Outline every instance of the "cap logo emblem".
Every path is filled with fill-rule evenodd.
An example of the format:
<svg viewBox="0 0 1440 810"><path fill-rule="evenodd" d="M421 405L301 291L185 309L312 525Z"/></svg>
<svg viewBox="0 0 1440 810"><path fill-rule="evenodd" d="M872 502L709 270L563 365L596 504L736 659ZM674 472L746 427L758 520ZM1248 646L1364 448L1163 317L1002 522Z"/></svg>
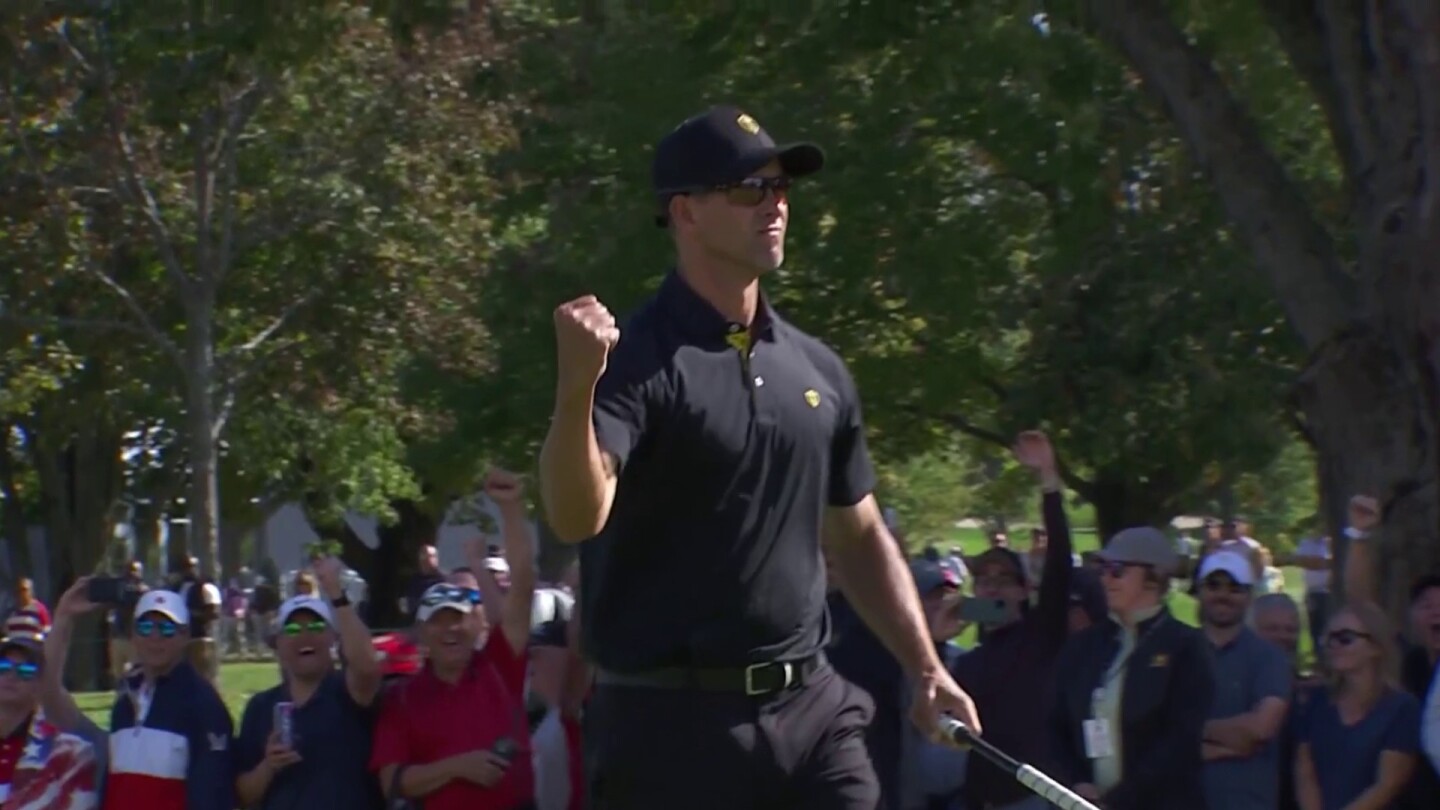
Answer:
<svg viewBox="0 0 1440 810"><path fill-rule="evenodd" d="M758 133L761 128L754 118L747 114L742 113L736 120L737 125L743 130L749 134L754 135Z"/></svg>
<svg viewBox="0 0 1440 810"><path fill-rule="evenodd" d="M813 409L819 406L821 398L819 392L814 389L807 389L804 393L804 398L807 404Z"/></svg>
<svg viewBox="0 0 1440 810"><path fill-rule="evenodd" d="M1158 653L1152 658L1150 666L1153 667L1166 667L1169 663L1169 659L1167 655L1162 653Z"/></svg>

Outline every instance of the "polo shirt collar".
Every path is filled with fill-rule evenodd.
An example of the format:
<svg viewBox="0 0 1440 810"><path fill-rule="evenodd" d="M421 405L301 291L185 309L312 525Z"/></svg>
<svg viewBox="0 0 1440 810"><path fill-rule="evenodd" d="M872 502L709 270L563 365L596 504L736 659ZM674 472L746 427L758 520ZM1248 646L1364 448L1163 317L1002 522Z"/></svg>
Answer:
<svg viewBox="0 0 1440 810"><path fill-rule="evenodd" d="M694 290L676 270L672 269L662 283L657 298L663 312L688 336L699 341L736 340L730 336L752 334L758 339L773 341L778 317L764 292L760 292L753 331L742 324L730 321Z"/></svg>
<svg viewBox="0 0 1440 810"><path fill-rule="evenodd" d="M435 673L431 661L427 658L424 663L421 670L415 677L421 680L426 687L455 687L473 680L476 676L477 670L477 665L480 660L481 651L474 651L470 660L462 672L461 679L453 684L438 677Z"/></svg>
<svg viewBox="0 0 1440 810"><path fill-rule="evenodd" d="M326 674L310 697L302 706L308 706L317 702L322 698L333 691L341 676L340 670L333 669ZM285 702L294 702L294 697L291 691L289 679L283 679L279 689L280 699Z"/></svg>
<svg viewBox="0 0 1440 810"><path fill-rule="evenodd" d="M1218 653L1236 648L1249 640L1248 636L1254 634L1249 628L1242 625L1238 633L1230 640L1227 643L1219 645L1212 645Z"/></svg>
<svg viewBox="0 0 1440 810"><path fill-rule="evenodd" d="M1137 621L1134 632L1136 636L1142 635L1164 617L1170 614L1164 603L1137 611ZM1109 616L1111 622L1115 629L1121 633L1127 632L1124 624L1115 613L1111 612Z"/></svg>

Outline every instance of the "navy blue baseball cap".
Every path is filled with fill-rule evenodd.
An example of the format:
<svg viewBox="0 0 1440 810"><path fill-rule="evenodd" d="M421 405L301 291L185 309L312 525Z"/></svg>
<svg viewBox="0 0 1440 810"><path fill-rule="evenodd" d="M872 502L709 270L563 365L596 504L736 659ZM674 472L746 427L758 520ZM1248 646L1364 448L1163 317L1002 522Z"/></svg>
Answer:
<svg viewBox="0 0 1440 810"><path fill-rule="evenodd" d="M652 184L662 209L672 196L715 189L739 182L772 161L778 161L784 174L794 179L814 174L824 167L825 155L821 148L809 141L777 144L752 116L733 106L722 104L685 120L657 144L652 165ZM663 214L656 221L663 226L666 218Z"/></svg>

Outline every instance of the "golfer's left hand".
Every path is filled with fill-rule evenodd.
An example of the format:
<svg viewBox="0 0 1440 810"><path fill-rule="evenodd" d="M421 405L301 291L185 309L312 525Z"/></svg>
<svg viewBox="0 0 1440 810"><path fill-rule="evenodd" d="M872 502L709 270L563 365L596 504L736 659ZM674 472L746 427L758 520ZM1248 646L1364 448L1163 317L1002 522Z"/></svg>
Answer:
<svg viewBox="0 0 1440 810"><path fill-rule="evenodd" d="M948 713L961 722L977 735L983 732L974 701L954 680L947 671L939 671L922 674L917 684L917 692L912 708L911 717L913 722L932 739L938 739L948 742L941 734L938 719L941 714Z"/></svg>

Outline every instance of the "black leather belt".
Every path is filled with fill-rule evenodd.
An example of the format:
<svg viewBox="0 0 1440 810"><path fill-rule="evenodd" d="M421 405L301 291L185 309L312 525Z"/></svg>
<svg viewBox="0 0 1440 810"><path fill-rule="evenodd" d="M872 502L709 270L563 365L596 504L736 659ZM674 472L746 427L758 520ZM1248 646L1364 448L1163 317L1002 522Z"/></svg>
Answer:
<svg viewBox="0 0 1440 810"><path fill-rule="evenodd" d="M596 685L674 689L691 689L700 691L741 693L750 696L765 696L801 686L829 663L823 652L805 659L779 662L761 662L741 668L666 668L633 672L619 672L603 669L596 670Z"/></svg>

